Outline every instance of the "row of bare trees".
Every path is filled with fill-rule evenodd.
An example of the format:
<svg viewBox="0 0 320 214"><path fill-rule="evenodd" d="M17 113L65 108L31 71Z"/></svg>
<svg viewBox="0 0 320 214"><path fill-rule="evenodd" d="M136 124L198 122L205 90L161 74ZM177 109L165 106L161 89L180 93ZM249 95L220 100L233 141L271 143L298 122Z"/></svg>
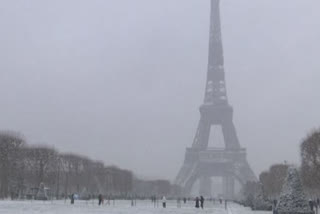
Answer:
<svg viewBox="0 0 320 214"><path fill-rule="evenodd" d="M303 183L305 192L311 197L317 198L320 197L320 129L311 132L302 142L300 146L301 162L300 169L300 173ZM285 179L287 175L288 164L284 163L285 164L276 164L271 166L268 170L261 173L259 177L259 182L255 183L251 182L244 186L243 192L247 198L253 198L253 196L258 194L262 194L265 199L270 201L278 198L282 189Z"/></svg>
<svg viewBox="0 0 320 214"><path fill-rule="evenodd" d="M178 193L176 189L177 187L173 185L167 180L148 180L134 179L134 183L133 188L134 186L134 191L138 196L143 197L158 196L160 197L165 196L169 196L172 192L172 194L176 194Z"/></svg>
<svg viewBox="0 0 320 214"><path fill-rule="evenodd" d="M268 210L272 205L272 200L277 199L280 194L287 175L287 170L289 165L285 163L283 164L276 164L271 166L268 170L264 171L260 174L258 182L252 181L245 184L242 189L242 203L255 209Z"/></svg>
<svg viewBox="0 0 320 214"><path fill-rule="evenodd" d="M127 170L123 170L113 166L106 167L102 162L92 160L84 156L73 154L62 154L52 148L41 146L28 146L23 136L17 133L0 131L0 198L15 197L23 197L32 194L32 190L38 188L42 182L49 190L52 197L58 198L65 197L73 193L77 193L82 197L90 197L90 195L102 194L109 195L126 195L132 192L133 178L133 173Z"/></svg>

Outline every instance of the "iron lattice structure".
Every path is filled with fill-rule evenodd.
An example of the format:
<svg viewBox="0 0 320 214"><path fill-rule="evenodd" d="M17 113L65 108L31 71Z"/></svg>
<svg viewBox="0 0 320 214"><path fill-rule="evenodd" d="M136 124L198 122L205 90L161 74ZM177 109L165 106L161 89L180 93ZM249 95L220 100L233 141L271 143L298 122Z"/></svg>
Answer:
<svg viewBox="0 0 320 214"><path fill-rule="evenodd" d="M190 194L193 185L199 178L200 182L200 194L207 195L211 195L211 177L222 177L223 181L225 198L234 198L234 192L235 180L243 185L248 181L255 181L257 180L247 161L245 148L241 148L233 121L233 109L228 102L225 78L223 49L222 40L220 16L220 0L211 0L210 32L209 45L209 53L207 78L204 101L200 108L200 120L193 143L191 148L187 148L183 165L176 178L175 183L183 188L185 194ZM211 126L221 126L224 139L225 148L221 149L208 148Z"/></svg>

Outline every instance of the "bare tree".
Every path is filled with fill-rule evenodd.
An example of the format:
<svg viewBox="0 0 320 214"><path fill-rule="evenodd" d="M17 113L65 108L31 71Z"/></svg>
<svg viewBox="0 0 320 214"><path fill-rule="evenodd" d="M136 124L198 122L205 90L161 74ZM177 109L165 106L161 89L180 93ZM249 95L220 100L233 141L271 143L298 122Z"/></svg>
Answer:
<svg viewBox="0 0 320 214"><path fill-rule="evenodd" d="M304 185L308 190L311 193L316 194L314 193L319 193L320 189L320 130L315 130L305 138L302 143L300 147L301 151L301 170L302 178Z"/></svg>
<svg viewBox="0 0 320 214"><path fill-rule="evenodd" d="M276 164L271 166L269 170L261 173L259 177L262 184L263 192L264 196L270 199L274 199L278 197L279 196L287 174L288 165L286 164Z"/></svg>
<svg viewBox="0 0 320 214"><path fill-rule="evenodd" d="M241 190L242 202L242 203L247 206L253 207L254 205L255 198L261 193L261 184L260 184L257 182L252 181L248 181L245 185L244 184Z"/></svg>
<svg viewBox="0 0 320 214"><path fill-rule="evenodd" d="M77 192L79 189L79 184L78 179L80 175L80 169L81 161L81 157L77 155L69 153L70 154L64 154L60 156L63 168L64 174L64 194L67 195L68 195L73 192Z"/></svg>
<svg viewBox="0 0 320 214"><path fill-rule="evenodd" d="M42 146L39 146L35 147L27 147L25 150L26 158L25 156L25 161L27 165L29 173L30 172L31 172L32 180L32 184L37 187L41 184L39 183L44 183L51 186L55 183L55 176L57 169L57 158L58 158L56 150L52 148Z"/></svg>
<svg viewBox="0 0 320 214"><path fill-rule="evenodd" d="M8 197L10 190L12 194L12 191L18 187L18 183L19 167L21 167L22 163L19 158L20 151L25 142L24 138L18 133L7 131L1 131L0 134L0 198L4 198Z"/></svg>

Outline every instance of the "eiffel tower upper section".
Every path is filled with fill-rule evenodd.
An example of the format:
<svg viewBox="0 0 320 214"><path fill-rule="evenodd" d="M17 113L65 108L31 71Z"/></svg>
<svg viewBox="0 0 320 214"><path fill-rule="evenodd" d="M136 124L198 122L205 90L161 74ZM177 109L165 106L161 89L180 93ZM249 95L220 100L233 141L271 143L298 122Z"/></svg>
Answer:
<svg viewBox="0 0 320 214"><path fill-rule="evenodd" d="M226 88L224 66L224 61L222 40L220 18L220 0L212 0L211 5L210 31L209 46L208 67L206 87L205 93L204 104L209 105L228 105L227 93Z"/></svg>

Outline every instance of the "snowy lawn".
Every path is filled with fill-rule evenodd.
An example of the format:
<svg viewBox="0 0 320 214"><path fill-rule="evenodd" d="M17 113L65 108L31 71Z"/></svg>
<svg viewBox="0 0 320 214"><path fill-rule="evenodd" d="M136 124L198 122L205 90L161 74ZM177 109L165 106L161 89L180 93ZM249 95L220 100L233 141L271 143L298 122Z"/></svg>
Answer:
<svg viewBox="0 0 320 214"><path fill-rule="evenodd" d="M177 208L177 205L175 201L168 201L167 207L166 209L160 208L161 202L157 208L149 201L137 201L137 206L131 208L131 201L116 201L114 206L111 201L111 205L98 206L96 201L84 202L86 201L76 201L74 206L70 205L69 201L50 201L46 202L36 201L0 201L0 214L38 214L42 213L47 214L118 214L166 214L164 213L173 214L218 214L271 214L271 212L253 212L249 209L240 206L235 204L230 204L227 211L225 210L223 205L210 203L209 201L205 202L205 210L197 209L193 207L194 203L190 201L187 205L182 203L182 208Z"/></svg>
<svg viewBox="0 0 320 214"><path fill-rule="evenodd" d="M228 214L272 214L271 210L270 212L266 211L251 211L251 209L249 208L244 207L237 204L231 204L228 208Z"/></svg>

